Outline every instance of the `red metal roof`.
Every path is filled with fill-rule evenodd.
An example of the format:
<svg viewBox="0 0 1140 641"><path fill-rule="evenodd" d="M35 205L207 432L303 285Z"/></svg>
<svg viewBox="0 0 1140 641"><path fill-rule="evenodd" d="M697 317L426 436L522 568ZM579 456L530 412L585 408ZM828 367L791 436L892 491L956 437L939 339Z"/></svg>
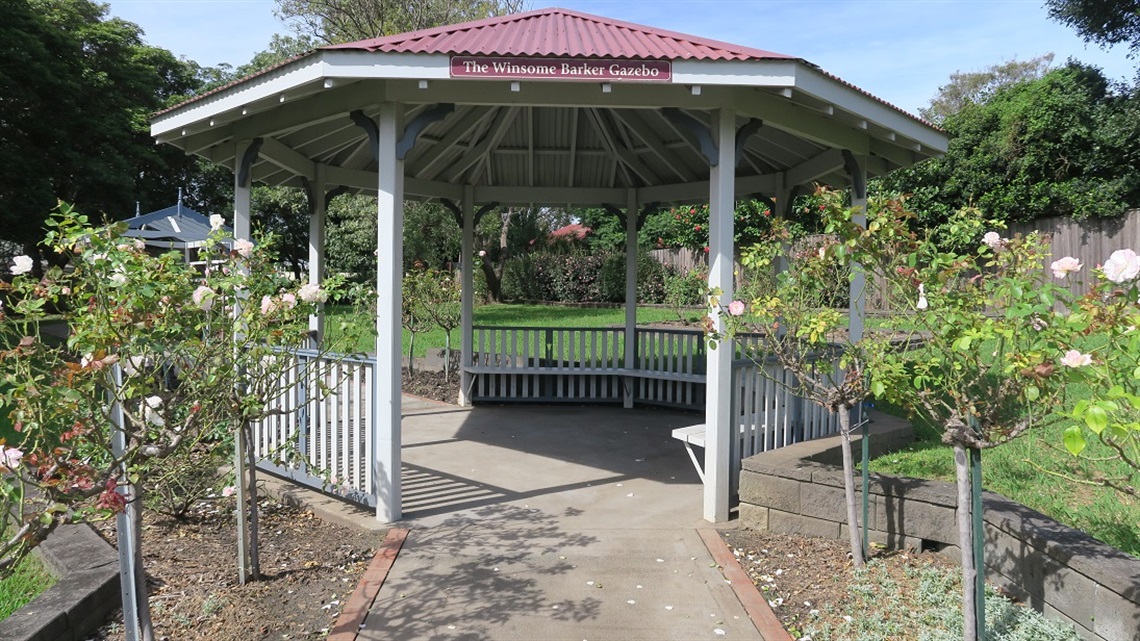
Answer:
<svg viewBox="0 0 1140 641"><path fill-rule="evenodd" d="M534 11L329 46L324 49L347 49L385 52L493 56L550 56L587 58L726 60L795 59L795 57L558 8L547 8Z"/></svg>

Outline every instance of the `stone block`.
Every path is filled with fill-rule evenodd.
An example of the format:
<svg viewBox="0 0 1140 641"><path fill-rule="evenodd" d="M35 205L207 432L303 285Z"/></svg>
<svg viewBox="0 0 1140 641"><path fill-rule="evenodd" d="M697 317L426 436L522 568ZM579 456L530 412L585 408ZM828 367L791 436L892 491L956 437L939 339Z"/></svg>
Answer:
<svg viewBox="0 0 1140 641"><path fill-rule="evenodd" d="M773 508L787 512L800 513L800 491L801 483L794 480L752 473L742 473L740 477L739 490L740 502Z"/></svg>
<svg viewBox="0 0 1140 641"><path fill-rule="evenodd" d="M769 529L769 508L741 502L738 507L740 524L744 527L755 530L761 531L765 531Z"/></svg>
<svg viewBox="0 0 1140 641"><path fill-rule="evenodd" d="M769 510L769 530L775 532L786 534L794 534L806 536L812 536L831 539L836 539L839 535L839 524L833 522L775 510Z"/></svg>
<svg viewBox="0 0 1140 641"><path fill-rule="evenodd" d="M1048 574L1044 586L1045 592L1044 599L1047 604L1064 613L1079 625L1100 634L1095 627L1097 613L1096 609L1097 587L1095 582L1066 567L1061 567ZM1121 641L1128 641L1126 636Z"/></svg>
<svg viewBox="0 0 1140 641"><path fill-rule="evenodd" d="M7 618L0 622L0 639L7 641L54 641L73 638L66 611L61 608L68 603L66 589L58 583L31 602Z"/></svg>
<svg viewBox="0 0 1140 641"><path fill-rule="evenodd" d="M955 485L948 483L881 474L876 474L871 477L872 491L887 496L921 501L954 508L957 504L957 497Z"/></svg>
<svg viewBox="0 0 1140 641"><path fill-rule="evenodd" d="M1096 592L1092 630L1099 636L1105 639L1120 639L1124 641L1140 641L1140 609L1134 599L1126 598L1098 584Z"/></svg>
<svg viewBox="0 0 1140 641"><path fill-rule="evenodd" d="M812 482L816 484L840 488L844 487L843 471L841 467L835 466L821 466L814 470L813 469ZM857 478L855 483L861 483Z"/></svg>
<svg viewBox="0 0 1140 641"><path fill-rule="evenodd" d="M1056 621L1072 627L1083 641L1110 641L1099 636L1089 629L1082 626L1060 611L1047 604L1046 604L1042 611L1043 616L1047 619L1052 621Z"/></svg>
<svg viewBox="0 0 1140 641"><path fill-rule="evenodd" d="M812 484L806 484L801 487L800 496L800 513L806 516L842 523L847 520L844 488ZM861 501L861 497L857 496L857 501Z"/></svg>
<svg viewBox="0 0 1140 641"><path fill-rule="evenodd" d="M957 540L954 508L898 497L885 496L874 504L875 515L873 522L875 529L886 532L891 535L930 540L953 545Z"/></svg>
<svg viewBox="0 0 1140 641"><path fill-rule="evenodd" d="M920 548L921 544L921 540L893 534L871 529L868 533L868 538L871 543L878 544L883 546L890 550L916 550ZM848 536L848 531L846 523L842 523L840 527L839 540L847 540Z"/></svg>
<svg viewBox="0 0 1140 641"><path fill-rule="evenodd" d="M743 471L758 473L764 475L774 476L802 481L811 481L812 471L820 465L797 457L774 456L786 447L775 450L744 459L742 466Z"/></svg>
<svg viewBox="0 0 1140 641"><path fill-rule="evenodd" d="M60 579L57 583L19 611L0 623L0 639L19 641L69 641L73 639L86 639L92 631L101 625L110 611L121 604L119 591L118 558L114 549L99 537L86 525L61 526L40 546L39 553Z"/></svg>

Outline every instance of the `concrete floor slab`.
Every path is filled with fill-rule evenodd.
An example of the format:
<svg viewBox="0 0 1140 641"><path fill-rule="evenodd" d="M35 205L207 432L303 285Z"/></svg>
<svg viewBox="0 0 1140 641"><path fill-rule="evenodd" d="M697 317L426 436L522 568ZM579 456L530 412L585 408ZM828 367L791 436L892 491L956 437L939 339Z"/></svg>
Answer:
<svg viewBox="0 0 1140 641"><path fill-rule="evenodd" d="M699 421L693 414L657 410L559 406L527 406L462 408L404 399L404 525L412 530L360 631L359 639L454 640L636 640L762 639L698 536L697 529L711 526L701 519L701 483L680 443L670 437L671 429Z"/></svg>

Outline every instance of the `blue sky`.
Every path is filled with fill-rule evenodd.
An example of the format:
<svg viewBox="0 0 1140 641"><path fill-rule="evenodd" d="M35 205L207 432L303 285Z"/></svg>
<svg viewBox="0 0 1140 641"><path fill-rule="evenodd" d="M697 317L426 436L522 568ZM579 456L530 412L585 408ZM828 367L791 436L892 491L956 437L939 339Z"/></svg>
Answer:
<svg viewBox="0 0 1140 641"><path fill-rule="evenodd" d="M1010 59L1027 59L1052 51L1057 65L1070 57L1102 67L1111 78L1126 80L1133 78L1140 63L1127 59L1124 46L1106 52L1081 40L1071 30L1048 19L1041 0L532 0L532 7L558 6L801 57L876 95L912 112L925 105L954 71L974 71ZM273 15L274 0L111 0L111 14L136 23L146 32L145 40L208 67L225 62L237 67L265 48L272 34L289 32Z"/></svg>

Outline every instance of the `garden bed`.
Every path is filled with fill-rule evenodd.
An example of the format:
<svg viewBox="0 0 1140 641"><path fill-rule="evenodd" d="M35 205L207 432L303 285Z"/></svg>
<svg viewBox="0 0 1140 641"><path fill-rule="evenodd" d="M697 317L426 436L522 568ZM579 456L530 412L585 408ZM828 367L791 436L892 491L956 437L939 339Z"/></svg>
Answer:
<svg viewBox="0 0 1140 641"><path fill-rule="evenodd" d="M243 641L250 639L324 639L367 565L382 535L323 522L311 512L261 499L261 565L263 581L238 584L236 566L236 530L231 506L220 501L199 504L183 521L146 513L142 541L156 639L184 640ZM117 610L91 640L121 640L123 632L121 610ZM102 522L96 530L114 544L114 521Z"/></svg>

